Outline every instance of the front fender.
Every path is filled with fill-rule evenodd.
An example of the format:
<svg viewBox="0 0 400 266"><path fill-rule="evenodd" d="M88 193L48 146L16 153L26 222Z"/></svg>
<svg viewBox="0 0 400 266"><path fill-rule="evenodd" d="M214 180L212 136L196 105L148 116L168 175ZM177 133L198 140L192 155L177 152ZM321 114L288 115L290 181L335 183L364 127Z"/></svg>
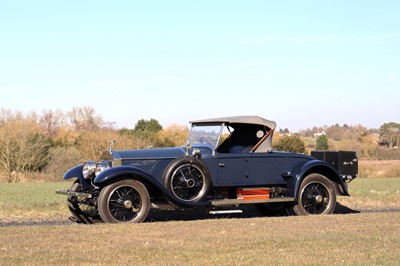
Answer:
<svg viewBox="0 0 400 266"><path fill-rule="evenodd" d="M299 173L295 175L297 177L295 185L294 193L294 197L297 198L299 190L301 183L305 177L312 173L322 174L342 188L342 195L346 196L350 196L348 192L348 188L343 179L335 168L330 164L323 161L317 160L313 160L304 164L300 169Z"/></svg>
<svg viewBox="0 0 400 266"><path fill-rule="evenodd" d="M117 181L124 177L128 176L134 179L136 179L142 182L146 185L158 189L168 200L174 204L183 208L188 207L208 206L211 203L207 202L187 202L180 199L176 197L167 189L161 184L152 176L145 172L135 167L131 166L118 166L109 169L97 175L93 181L94 186L103 187L109 184Z"/></svg>
<svg viewBox="0 0 400 266"><path fill-rule="evenodd" d="M78 165L68 170L64 175L63 179L66 180L73 178L78 178L81 184L82 190L86 190L91 188L92 187L90 183L84 179L82 172L83 164L79 165Z"/></svg>
<svg viewBox="0 0 400 266"><path fill-rule="evenodd" d="M117 166L108 169L102 172L95 177L93 181L93 184L99 187L103 187L109 183L117 181L119 177L126 176L136 176L145 179L145 180L150 182L156 186L158 182L150 175L144 172L138 168L133 166Z"/></svg>

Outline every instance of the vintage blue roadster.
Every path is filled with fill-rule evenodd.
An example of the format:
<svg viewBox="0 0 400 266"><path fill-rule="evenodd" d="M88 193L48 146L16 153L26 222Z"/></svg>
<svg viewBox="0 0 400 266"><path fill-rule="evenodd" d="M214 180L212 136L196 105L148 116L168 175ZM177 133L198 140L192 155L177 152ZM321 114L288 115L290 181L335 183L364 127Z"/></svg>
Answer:
<svg viewBox="0 0 400 266"><path fill-rule="evenodd" d="M272 151L272 137L277 123L257 116L239 116L192 121L186 147L182 147L138 150L115 151L110 147L98 162L88 161L65 172L64 179L76 179L70 190L58 190L57 193L68 195L68 205L75 221L91 224L95 218L108 223L131 222L141 222L146 219L151 208L163 208L184 210L196 207L208 208L211 214L230 213L241 212L241 207L253 203L263 214L286 211L299 215L331 214L335 208L337 195L349 196L347 183L357 177L358 165L356 153L347 151L313 151L311 156L288 152Z"/></svg>

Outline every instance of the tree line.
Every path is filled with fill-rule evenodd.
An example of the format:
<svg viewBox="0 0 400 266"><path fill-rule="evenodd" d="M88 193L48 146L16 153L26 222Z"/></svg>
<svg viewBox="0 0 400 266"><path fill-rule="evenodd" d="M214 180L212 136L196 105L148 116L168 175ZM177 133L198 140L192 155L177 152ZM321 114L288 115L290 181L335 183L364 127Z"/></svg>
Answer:
<svg viewBox="0 0 400 266"><path fill-rule="evenodd" d="M91 107L74 107L71 111L65 112L58 110L44 110L40 113L32 112L27 114L2 108L0 110L0 180L11 182L20 182L21 180L42 179L53 181L60 180L66 170L89 159L95 160L99 158L102 153L108 149L111 140L117 140L113 148L118 150L127 149L137 149L180 146L184 145L189 131L188 126L174 125L163 128L156 119L145 120L141 119L131 128L116 129L114 123L106 121ZM307 153L312 149L353 150L358 151L359 157L377 159L399 159L398 144L400 140L400 124L391 122L383 124L379 129L368 129L360 125L354 126L342 125L326 126L303 130L296 134L290 136L288 128L275 133L273 141L274 150L280 150ZM315 133L325 132L316 138Z"/></svg>
<svg viewBox="0 0 400 266"><path fill-rule="evenodd" d="M301 130L293 136L287 137L288 130L282 131L278 131L284 136L283 141L298 143L292 147L299 147L293 151L300 152L304 151L308 152L313 149L320 150L352 150L357 152L359 158L378 160L387 160L400 159L400 152L399 148L400 138L400 123L391 122L382 124L379 129L369 129L361 125L350 126L345 123L342 127L338 124L330 126L317 127ZM281 141L278 136L277 143L279 147ZM299 145L299 140L304 146Z"/></svg>
<svg viewBox="0 0 400 266"><path fill-rule="evenodd" d="M130 129L124 128L115 130L113 122L106 122L92 107L75 107L71 111L65 112L58 110L43 110L40 114L33 112L26 114L2 108L0 112L0 178L9 182L19 182L27 177L51 180L61 180L64 172L73 166L89 159L96 160L102 153L108 149L111 140L117 140L114 149L140 149L154 147L166 147L184 145L189 130L186 126L172 125L164 129L156 119L146 120L142 119L137 122L134 128Z"/></svg>

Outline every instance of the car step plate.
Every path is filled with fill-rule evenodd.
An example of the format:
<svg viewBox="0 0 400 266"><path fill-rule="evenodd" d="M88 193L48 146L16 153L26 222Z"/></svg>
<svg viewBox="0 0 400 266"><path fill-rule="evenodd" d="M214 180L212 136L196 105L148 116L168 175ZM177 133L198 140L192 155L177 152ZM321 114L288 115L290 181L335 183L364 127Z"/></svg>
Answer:
<svg viewBox="0 0 400 266"><path fill-rule="evenodd" d="M234 209L236 210L215 210L209 211L209 214L214 214L212 215L221 214L228 214L243 213L243 211L238 209Z"/></svg>

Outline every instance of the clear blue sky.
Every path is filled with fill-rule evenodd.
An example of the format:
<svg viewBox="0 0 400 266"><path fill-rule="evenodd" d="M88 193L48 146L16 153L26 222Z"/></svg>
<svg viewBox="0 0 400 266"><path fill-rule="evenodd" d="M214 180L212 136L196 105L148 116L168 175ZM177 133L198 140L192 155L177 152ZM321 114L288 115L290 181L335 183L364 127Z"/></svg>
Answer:
<svg viewBox="0 0 400 266"><path fill-rule="evenodd" d="M68 111L75 107L91 106L107 121L116 122L116 126L133 128L137 120L155 118L165 127L173 123L187 125L188 120L235 115L257 115L276 121L279 127L296 131L314 126L331 125L336 123L353 125L360 124L370 128L377 128L385 122L400 122L400 1L391 0L373 1L234 1L81 1L21 1L3 0L0 4L0 107L26 112L47 109Z"/></svg>

